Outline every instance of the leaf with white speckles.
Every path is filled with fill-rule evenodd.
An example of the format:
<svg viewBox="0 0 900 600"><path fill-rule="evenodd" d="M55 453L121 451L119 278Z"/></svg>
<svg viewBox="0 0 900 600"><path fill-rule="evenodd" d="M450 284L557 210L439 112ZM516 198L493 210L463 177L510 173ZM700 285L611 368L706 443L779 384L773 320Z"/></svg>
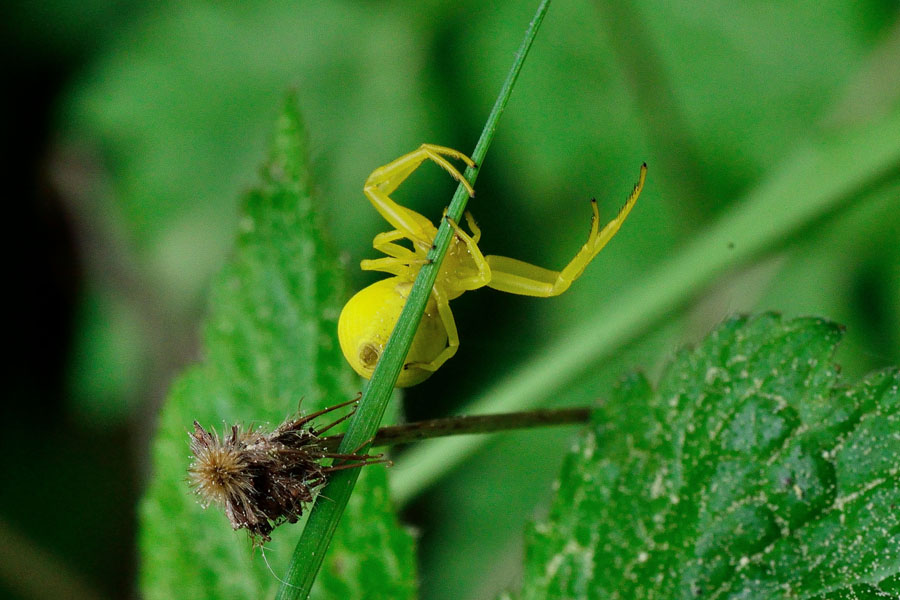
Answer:
<svg viewBox="0 0 900 600"><path fill-rule="evenodd" d="M522 598L717 599L815 599L900 598L900 373L896 369L874 374L853 386L843 383L829 359L842 334L839 326L819 319L800 319L784 323L774 314L751 319L733 319L716 330L695 350L681 352L667 369L655 391L640 375L623 382L598 412L594 426L567 457L560 478L559 490L547 521L534 526L529 534Z"/></svg>
<svg viewBox="0 0 900 600"><path fill-rule="evenodd" d="M204 336L206 358L177 380L163 408L153 447L153 475L142 503L140 539L142 593L149 599L203 598L212 599L272 598L279 584L275 572L284 573L301 528L298 524L278 527L264 552L274 572L268 569L260 551L253 552L246 531L233 531L222 511L201 509L186 480L190 452L187 433L194 418L208 427L225 423L276 424L295 412L300 398L307 413L351 398L359 391L344 362L336 338L336 325L343 295L338 263L322 237L306 171L305 138L299 114L291 99L280 118L272 156L263 172L263 185L246 196L234 253L211 289L211 305ZM311 597L318 599L374 598L392 600L414 597L416 588L413 544L409 533L399 526L389 500L384 467L365 468L332 544Z"/></svg>

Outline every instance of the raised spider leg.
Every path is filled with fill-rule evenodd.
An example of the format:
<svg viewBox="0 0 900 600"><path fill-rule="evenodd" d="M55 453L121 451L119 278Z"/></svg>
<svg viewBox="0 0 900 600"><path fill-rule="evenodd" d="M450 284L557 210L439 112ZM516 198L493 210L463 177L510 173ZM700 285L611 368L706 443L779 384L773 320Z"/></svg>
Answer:
<svg viewBox="0 0 900 600"><path fill-rule="evenodd" d="M458 333L454 318L451 311L447 297L435 286L432 291L432 297L434 300L440 317L447 334L448 342L448 346L430 362L416 362L406 363L403 368L418 368L427 371L433 372L440 368L444 363L455 355L458 349L459 343Z"/></svg>
<svg viewBox="0 0 900 600"><path fill-rule="evenodd" d="M598 222L599 216L596 201L592 199L592 224L588 240L566 267L561 271L554 271L515 259L488 254L485 258L492 271L492 279L487 285L492 288L509 293L539 297L550 297L558 295L567 290L573 281L577 279L591 261L618 231L630 212L642 190L645 181L647 169L645 163L641 168L639 180L626 202L619 211L616 217L598 231Z"/></svg>
<svg viewBox="0 0 900 600"><path fill-rule="evenodd" d="M433 224L421 214L399 205L388 196L406 180L406 178L426 160L431 160L448 172L452 177L465 186L470 196L474 196L474 190L461 174L444 156L461 160L473 168L475 163L465 155L453 149L430 144L424 144L416 150L400 157L390 163L376 169L371 173L364 186L364 192L378 212L396 229L402 232L404 236L416 242L430 246L436 231Z"/></svg>

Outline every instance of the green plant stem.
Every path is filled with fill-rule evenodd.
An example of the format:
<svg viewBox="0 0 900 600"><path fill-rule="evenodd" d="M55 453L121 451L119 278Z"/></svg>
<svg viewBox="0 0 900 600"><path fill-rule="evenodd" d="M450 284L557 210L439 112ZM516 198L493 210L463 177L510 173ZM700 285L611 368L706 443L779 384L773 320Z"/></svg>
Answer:
<svg viewBox="0 0 900 600"><path fill-rule="evenodd" d="M431 262L420 270L399 319L360 401L358 409L351 420L339 451L344 453L365 452L379 427L396 381L417 329L452 235L452 230L447 220L443 218L434 241L434 247L428 256ZM319 496L328 498L329 502L316 502L296 547L284 582L275 598L282 600L307 598L344 509L359 475L359 469L347 469L334 474ZM543 0L528 28L498 97L488 118L481 136L471 156L477 166L468 168L463 175L473 185L495 132L498 121L507 103L516 80L529 50L551 1ZM447 217L458 222L463 214L468 198L465 188L459 185L447 211Z"/></svg>
<svg viewBox="0 0 900 600"><path fill-rule="evenodd" d="M507 412L535 407L589 367L654 327L674 310L685 305L721 274L739 267L781 247L803 231L830 216L854 199L876 190L898 174L900 167L900 143L895 132L900 131L900 110L837 135L824 136L797 151L765 181L702 234L694 238L681 251L600 305L593 315L580 320L576 329L562 334L540 354L477 396L463 411L469 414ZM393 498L401 504L415 496L488 442L489 436L433 440L410 450L391 472Z"/></svg>
<svg viewBox="0 0 900 600"><path fill-rule="evenodd" d="M560 425L583 424L590 421L592 410L589 406L560 409L539 409L530 411L485 415L473 415L434 419L380 428L373 438L371 447L399 445L434 438L461 435L492 433L520 429ZM325 450L337 449L344 438L343 434L321 438L318 445Z"/></svg>

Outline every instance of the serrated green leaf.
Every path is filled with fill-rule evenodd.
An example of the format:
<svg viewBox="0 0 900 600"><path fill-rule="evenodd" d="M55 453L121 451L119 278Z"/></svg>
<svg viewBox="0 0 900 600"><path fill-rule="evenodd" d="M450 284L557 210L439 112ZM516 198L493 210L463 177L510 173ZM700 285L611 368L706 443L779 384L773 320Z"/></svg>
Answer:
<svg viewBox="0 0 900 600"><path fill-rule="evenodd" d="M186 481L189 454L187 432L193 419L216 428L235 422L276 424L295 412L302 398L304 411L312 411L351 398L359 390L344 365L336 337L336 324L343 296L341 278L334 255L323 240L306 170L305 138L298 112L290 99L280 119L271 157L262 174L262 186L245 197L235 251L211 290L211 307L204 334L206 359L176 380L165 404L153 448L153 475L141 508L141 584L146 598L273 598L279 582L258 551L253 552L246 532L233 532L224 515L214 509L202 510ZM416 594L412 537L399 526L389 501L384 468L367 468L340 527L312 597L317 598L411 598ZM286 525L276 530L264 553L275 573L283 573L301 527Z"/></svg>
<svg viewBox="0 0 900 600"><path fill-rule="evenodd" d="M775 598L842 599L900 597L900 372L894 369L871 375L851 388L845 385L830 360L842 328L821 319L806 318L783 323L777 315L764 315L753 319L735 318L714 331L697 349L680 353L665 372L656 391L639 375L622 382L599 412L594 426L566 459L561 472L559 490L547 521L534 526L529 533L523 598L771 599Z"/></svg>

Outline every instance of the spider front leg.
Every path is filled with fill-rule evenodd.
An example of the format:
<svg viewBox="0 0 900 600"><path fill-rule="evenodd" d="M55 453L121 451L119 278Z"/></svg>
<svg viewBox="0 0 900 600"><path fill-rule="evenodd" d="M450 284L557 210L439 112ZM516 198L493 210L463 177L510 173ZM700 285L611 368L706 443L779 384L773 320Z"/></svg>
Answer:
<svg viewBox="0 0 900 600"><path fill-rule="evenodd" d="M360 266L362 270L371 270L387 272L409 281L414 280L419 268L428 262L424 250L419 254L394 242L406 237L402 232L396 230L377 234L373 241L373 248L389 256L378 259L368 259L361 261Z"/></svg>
<svg viewBox="0 0 900 600"><path fill-rule="evenodd" d="M417 149L373 171L364 185L364 192L378 212L397 230L416 243L430 246L436 232L433 224L421 214L401 206L389 197L425 160L433 161L445 170L466 188L470 196L474 196L474 190L464 177L444 156L457 159L474 168L474 162L462 153L450 148L429 144L424 144Z"/></svg>
<svg viewBox="0 0 900 600"><path fill-rule="evenodd" d="M501 291L517 294L539 297L552 297L563 293L580 276L591 261L618 231L630 212L642 190L646 176L647 168L645 163L641 168L639 179L628 199L615 218L605 225L601 231L598 227L599 215L596 200L592 199L592 222L588 240L566 267L561 271L553 271L512 258L490 255L485 258L492 271L492 278L488 286Z"/></svg>

